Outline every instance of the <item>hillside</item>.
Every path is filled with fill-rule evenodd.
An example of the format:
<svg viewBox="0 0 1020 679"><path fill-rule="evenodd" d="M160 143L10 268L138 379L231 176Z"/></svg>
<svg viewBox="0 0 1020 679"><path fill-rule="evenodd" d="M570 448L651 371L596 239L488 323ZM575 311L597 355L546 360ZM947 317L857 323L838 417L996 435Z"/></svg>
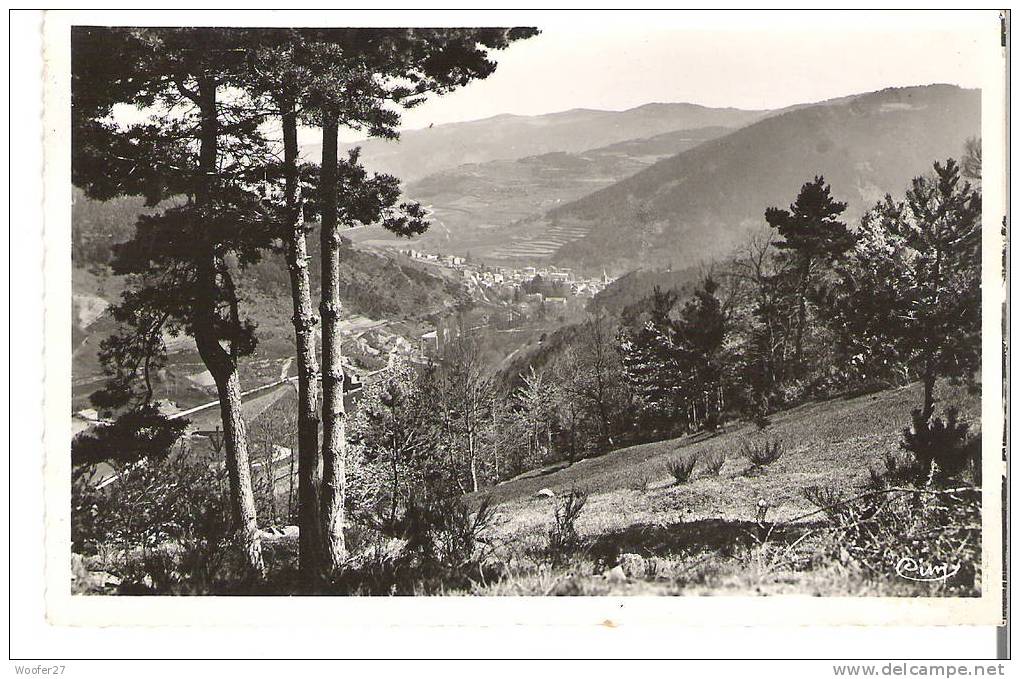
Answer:
<svg viewBox="0 0 1020 679"><path fill-rule="evenodd" d="M473 495L475 503L486 497L495 504L498 520L494 541L529 546L543 543L553 522L554 499L536 496L539 490L548 489L559 499L575 488L589 493L576 528L587 545L584 563L556 575L534 571L517 551L506 556L509 572L520 573L479 593L500 595L549 594L776 594L920 596L942 594L939 584L911 583L890 572L869 580L854 570L809 559L825 544L822 518L804 494L812 487L834 488L846 498L864 490L872 468L882 469L884 454L899 455L900 430L908 419L909 405L920 398L919 384L872 394L807 404L775 415L769 433L783 442L785 452L775 463L755 473L740 453L741 441L755 433L751 424L732 423L723 433L705 438L705 434L620 449L599 457L535 471ZM718 475L711 474L699 463L689 484L674 485L665 464L669 458L681 453L705 458L719 452L726 459ZM965 388L942 384L940 398L959 404L970 421L979 422L980 399ZM623 553L642 557L642 572L615 583L600 572L599 565L615 563ZM767 517L775 525L763 542L755 542L755 510L762 501L768 505Z"/></svg>
<svg viewBox="0 0 1020 679"><path fill-rule="evenodd" d="M585 236L562 246L552 258L559 263L595 268L606 265L619 272L637 265L689 265L726 253L742 238L745 231L762 225L765 207L790 203L803 183L818 174L824 175L837 198L850 203L846 217L852 224L868 207L888 192L901 192L913 177L929 170L933 161L961 155L966 138L980 135L980 92L944 85L890 89L789 110L662 160L630 177L573 202L553 209L531 225L536 230L555 228L587 232Z"/></svg>
<svg viewBox="0 0 1020 679"><path fill-rule="evenodd" d="M75 257L72 272L72 364L73 404L76 409L88 406L88 396L104 382L97 353L100 341L116 328L106 309L119 299L125 281L108 273L112 245L130 237L136 217L145 210L141 200L129 198L106 202L93 201L76 191L71 223ZM462 281L436 267L428 268L401 256L360 249L344 239L341 260L343 314L353 324L374 320L385 324L393 333L418 336L420 323L430 315L444 312L470 296ZM260 262L237 273L242 312L257 323L258 348L241 366L242 388L251 388L278 378L287 358L293 356L292 304L286 263L281 255L267 253ZM213 387L189 337L167 338L170 365L157 376L157 396L171 398L183 406L208 401ZM308 237L312 289L319 286L319 237L315 229Z"/></svg>
<svg viewBox="0 0 1020 679"><path fill-rule="evenodd" d="M738 127L760 118L765 112L723 108L718 109L685 103L652 103L623 111L579 109L534 116L501 115L481 120L436 125L422 129L402 131L399 141L371 139L344 145L344 149L361 146L364 161L370 169L394 174L406 182L412 182L431 174L464 164L481 163L499 159L514 159L554 152L577 152L627 140L650 137L671 131L715 126ZM307 158L316 159L321 155L321 145L309 144L302 151Z"/></svg>
<svg viewBox="0 0 1020 679"><path fill-rule="evenodd" d="M497 259L548 255L576 234L559 233L555 228L535 235L513 228L515 223L591 193L632 175L660 160L731 132L733 128L715 127L677 130L647 138L631 139L602 147L578 152L555 151L533 156L462 165L435 173L406 186L406 195L432 208L436 227L414 242L416 247ZM378 229L367 229L355 239L376 244L396 242L396 238Z"/></svg>

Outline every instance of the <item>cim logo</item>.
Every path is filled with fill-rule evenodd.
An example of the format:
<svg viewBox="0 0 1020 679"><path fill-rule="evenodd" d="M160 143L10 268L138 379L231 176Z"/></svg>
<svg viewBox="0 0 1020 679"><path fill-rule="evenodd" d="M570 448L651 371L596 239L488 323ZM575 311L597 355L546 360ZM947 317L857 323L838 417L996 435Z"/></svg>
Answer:
<svg viewBox="0 0 1020 679"><path fill-rule="evenodd" d="M905 579L920 582L933 582L944 581L956 575L961 568L961 564L938 564L928 563L923 560L910 557L903 557L897 563L895 569L896 574Z"/></svg>

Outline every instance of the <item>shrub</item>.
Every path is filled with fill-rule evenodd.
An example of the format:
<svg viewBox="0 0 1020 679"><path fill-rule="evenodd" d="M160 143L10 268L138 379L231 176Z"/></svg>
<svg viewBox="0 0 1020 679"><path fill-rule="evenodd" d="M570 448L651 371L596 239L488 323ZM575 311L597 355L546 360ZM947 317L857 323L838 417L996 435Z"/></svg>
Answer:
<svg viewBox="0 0 1020 679"><path fill-rule="evenodd" d="M746 458L754 468L761 468L772 464L782 456L784 449L782 440L774 437L761 437L754 439L744 439L741 444L741 455Z"/></svg>
<svg viewBox="0 0 1020 679"><path fill-rule="evenodd" d="M842 488L834 483L831 483L819 486L810 486L806 487L801 491L807 501L828 516L831 516L833 512L838 512L843 496Z"/></svg>
<svg viewBox="0 0 1020 679"><path fill-rule="evenodd" d="M554 563L559 563L567 556L575 552L580 543L580 538L576 528L576 523L587 501L587 493L573 488L556 506L554 510L554 522L549 534L549 551Z"/></svg>
<svg viewBox="0 0 1020 679"><path fill-rule="evenodd" d="M99 425L74 437L71 443L72 465L76 467L91 466L103 462L108 462L113 465L129 465L145 459L163 460L170 454L189 424L189 420L181 418L170 421L154 404L145 404L124 413L111 423Z"/></svg>
<svg viewBox="0 0 1020 679"><path fill-rule="evenodd" d="M923 476L920 466L913 459L907 459L895 452L887 450L883 455L881 469L873 466L869 468L870 477L868 487L875 489L882 489L894 485L913 482Z"/></svg>
<svg viewBox="0 0 1020 679"><path fill-rule="evenodd" d="M478 547L489 542L484 533L491 527L495 513L490 498L483 499L474 512L457 494L440 497L432 493L409 499L400 527L401 534L406 541L399 553L391 557L376 550L375 560L369 559L359 573L346 573L338 584L357 591L364 589L374 593L429 594L444 592L448 588L469 587L474 580L483 579L482 565L486 554Z"/></svg>
<svg viewBox="0 0 1020 679"><path fill-rule="evenodd" d="M718 476L726 461L726 455L721 451L716 450L708 454L704 458L704 469L706 473L712 476Z"/></svg>
<svg viewBox="0 0 1020 679"><path fill-rule="evenodd" d="M480 540L482 532L491 526L494 515L492 501L485 497L474 513L461 498L433 498L422 501L413 500L409 503L403 522L403 532L407 542L404 548L404 556L416 562L418 566L426 571L445 574L448 578L463 572L466 567L470 567L475 557L475 547Z"/></svg>
<svg viewBox="0 0 1020 679"><path fill-rule="evenodd" d="M206 593L220 591L243 575L243 564L230 557L238 550L234 549L224 470L219 466L197 457L183 444L164 460L145 460L123 468L113 482L101 490L96 489L93 478L81 475L72 486L72 550L94 556L102 569L123 578L125 588L139 588L144 582L144 589L161 593Z"/></svg>
<svg viewBox="0 0 1020 679"><path fill-rule="evenodd" d="M680 485L689 482L698 459L697 453L690 453L688 454L682 454L671 457L666 460L665 465L666 469L674 480L674 485Z"/></svg>
<svg viewBox="0 0 1020 679"><path fill-rule="evenodd" d="M956 572L949 577L920 585L939 593L968 596L981 594L978 575L981 561L981 515L980 496L974 489L955 493L923 489L891 489L876 491L843 503L829 512L830 537L825 550L845 565L858 565L866 576L896 579L905 560L921 568L945 568Z"/></svg>
<svg viewBox="0 0 1020 679"><path fill-rule="evenodd" d="M636 480L629 485L629 489L640 492L644 492L648 491L652 484L653 480L650 474L646 472L640 475Z"/></svg>
<svg viewBox="0 0 1020 679"><path fill-rule="evenodd" d="M902 448L912 453L922 473L928 473L933 464L937 465L936 477L942 480L958 476L980 453L980 438L969 435L969 423L960 418L958 408L950 407L945 410L945 420L939 417L933 417L926 421L922 416L921 409L914 409L911 413L912 425L903 431Z"/></svg>

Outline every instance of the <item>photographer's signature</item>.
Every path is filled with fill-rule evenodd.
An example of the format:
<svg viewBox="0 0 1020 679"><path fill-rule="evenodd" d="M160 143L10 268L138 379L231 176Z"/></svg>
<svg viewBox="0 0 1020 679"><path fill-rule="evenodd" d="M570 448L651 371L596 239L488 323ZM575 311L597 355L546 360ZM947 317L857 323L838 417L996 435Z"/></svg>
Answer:
<svg viewBox="0 0 1020 679"><path fill-rule="evenodd" d="M920 582L935 582L948 580L957 574L961 569L961 564L931 563L911 557L903 557L897 563L895 569L896 574L905 579Z"/></svg>

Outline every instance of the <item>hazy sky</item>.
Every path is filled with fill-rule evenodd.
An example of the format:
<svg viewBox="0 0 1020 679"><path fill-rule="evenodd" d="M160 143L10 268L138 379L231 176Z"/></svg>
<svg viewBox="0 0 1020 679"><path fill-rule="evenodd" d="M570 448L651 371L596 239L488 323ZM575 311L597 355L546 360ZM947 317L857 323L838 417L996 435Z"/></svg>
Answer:
<svg viewBox="0 0 1020 679"><path fill-rule="evenodd" d="M724 15L726 30L720 30L720 15L691 19L682 15L670 15L669 21L642 21L639 12L620 22L592 20L584 24L535 21L543 34L497 53L498 70L490 77L404 113L405 129L487 117L503 113L537 114L581 107L620 110L651 102L684 102L751 109L774 108L896 86L942 82L977 88L980 83L975 25L994 23L996 16L944 15L915 12L881 16L834 13L797 15L795 22L769 15L741 19L737 14Z"/></svg>

